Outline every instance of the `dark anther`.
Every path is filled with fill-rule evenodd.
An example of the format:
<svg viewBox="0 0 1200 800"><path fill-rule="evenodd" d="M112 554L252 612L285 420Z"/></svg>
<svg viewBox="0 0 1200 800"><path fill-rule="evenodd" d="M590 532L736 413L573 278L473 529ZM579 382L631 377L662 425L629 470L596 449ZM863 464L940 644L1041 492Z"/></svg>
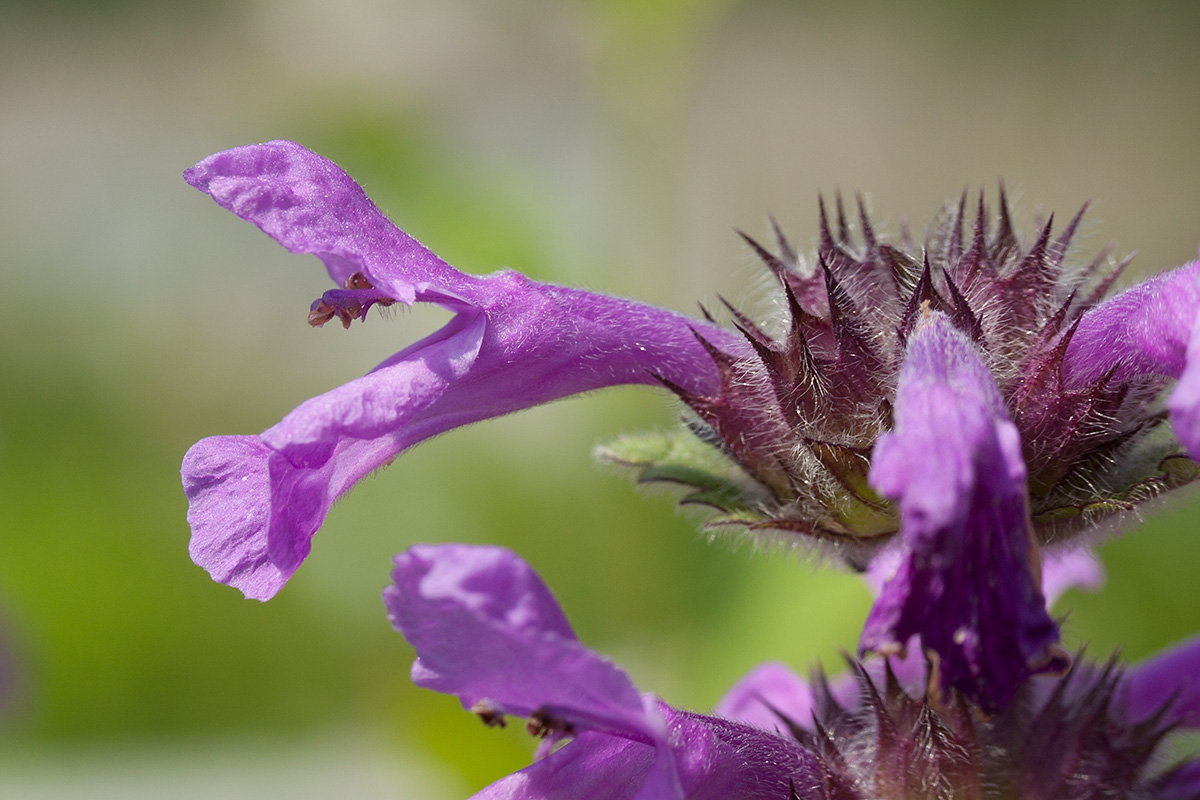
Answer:
<svg viewBox="0 0 1200 800"><path fill-rule="evenodd" d="M383 307L390 306L395 300L378 292L368 278L361 272L355 272L344 281L343 290L333 290L326 293L312 304L308 320L309 324L316 327L321 327L335 316L341 321L344 328L348 329L353 320L364 318L371 305L377 304Z"/></svg>
<svg viewBox="0 0 1200 800"><path fill-rule="evenodd" d="M495 727L504 728L506 725L503 709L498 706L491 701L486 699L482 699L474 704L470 712L476 714L487 727L491 728Z"/></svg>
<svg viewBox="0 0 1200 800"><path fill-rule="evenodd" d="M350 290L365 290L374 288L373 284L364 276L362 272L355 272L344 281L343 288Z"/></svg>
<svg viewBox="0 0 1200 800"><path fill-rule="evenodd" d="M526 729L529 735L539 738L546 738L552 736L567 736L574 735L575 731L570 722L560 717L556 717L543 707L535 711L527 718Z"/></svg>

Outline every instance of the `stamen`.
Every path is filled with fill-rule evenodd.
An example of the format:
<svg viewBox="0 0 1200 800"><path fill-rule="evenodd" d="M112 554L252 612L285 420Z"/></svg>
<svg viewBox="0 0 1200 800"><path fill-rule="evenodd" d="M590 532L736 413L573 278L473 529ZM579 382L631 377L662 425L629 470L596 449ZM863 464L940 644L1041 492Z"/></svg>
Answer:
<svg viewBox="0 0 1200 800"><path fill-rule="evenodd" d="M544 739L550 737L572 736L575 732L572 724L564 718L555 716L548 709L542 708L535 711L527 718L526 729L530 736Z"/></svg>
<svg viewBox="0 0 1200 800"><path fill-rule="evenodd" d="M345 280L343 289L327 291L311 305L307 323L319 328L336 316L341 321L344 328L348 329L354 319L364 319L369 308L375 304L385 308L393 303L395 299L376 290L367 277L361 272L355 272Z"/></svg>
<svg viewBox="0 0 1200 800"><path fill-rule="evenodd" d="M473 705L470 711L478 716L485 725L490 728L502 728L506 727L506 722L503 709L492 701L487 699L482 699Z"/></svg>

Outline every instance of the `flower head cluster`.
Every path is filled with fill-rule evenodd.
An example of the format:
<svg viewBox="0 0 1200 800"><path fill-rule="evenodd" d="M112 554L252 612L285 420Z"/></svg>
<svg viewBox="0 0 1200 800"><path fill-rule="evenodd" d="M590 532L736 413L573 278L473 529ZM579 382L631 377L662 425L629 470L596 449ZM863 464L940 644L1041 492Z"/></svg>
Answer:
<svg viewBox="0 0 1200 800"><path fill-rule="evenodd" d="M907 240L895 247L876 234L860 200L859 243L854 241L839 198L836 237L821 202L821 233L815 263L805 263L777 227L778 255L745 237L778 281L789 319L776 339L731 307L736 327L754 351L750 359L709 347L722 381L718 392L701 396L662 378L695 413L702 437L714 442L754 480L751 486L728 485L718 497L706 496L721 511L716 524L741 524L754 530L783 532L833 543L849 562L866 562L900 529L900 515L870 474L875 444L896 425L898 391L906 366L914 382L939 364L937 359L917 365L927 345L910 345L919 326L932 315L969 341L959 347L983 368L967 381L991 395L992 415L1007 415L1018 433L1034 535L1040 544L1056 543L1111 516L1120 516L1148 497L1196 478L1196 467L1164 428L1160 392L1183 367L1183 352L1171 352L1168 327L1184 332L1175 347L1185 346L1196 307L1195 268L1141 289L1135 304L1126 294L1108 305L1100 303L1129 259L1112 268L1102 254L1083 266L1065 260L1086 206L1054 237L1052 216L1028 242L1017 238L1002 188L998 212L991 220L981 194L971 237L964 238L966 196L945 211L919 249ZM1137 331L1131 315L1179 314Z"/></svg>
<svg viewBox="0 0 1200 800"><path fill-rule="evenodd" d="M636 467L642 481L670 481L692 489L684 501L714 507L714 526L736 525L781 540L816 543L879 581L879 594L862 631L861 650L876 655L838 686L762 671L737 688L715 717L680 712L635 689L621 670L580 645L548 591L523 562L507 551L461 547L417 548L399 557L386 601L393 621L418 650L414 681L455 695L490 724L518 714L548 743L536 764L483 792L485 797L758 798L1195 796L1200 790L1200 766L1160 772L1151 758L1166 731L1200 721L1200 643L1127 672L1072 660L1061 650L1045 587L1064 578L1060 559L1071 539L1132 512L1139 502L1196 479L1200 446L1200 261L1106 298L1117 273L1103 256L1079 267L1067 258L1082 211L1056 234L1051 219L1026 241L1014 231L1003 193L994 217L981 201L968 237L964 199L947 210L922 246L884 241L861 209L855 238L839 203L835 235L824 214L816 259L806 263L777 229L778 254L748 240L777 279L787 320L776 331L731 308L734 330L635 302L532 281L509 270L484 277L458 272L393 225L337 165L286 141L220 152L187 171L187 181L291 250L318 256L336 285L311 304L309 323L362 321L373 305L433 303L454 313L446 327L397 353L363 377L307 401L260 435L205 438L188 452L183 467L194 559L217 579L261 600L273 596L298 568L333 501L362 477L420 441L458 426L592 389L631 383L666 385L690 408L689 432L628 437L605 448L605 457Z"/></svg>
<svg viewBox="0 0 1200 800"><path fill-rule="evenodd" d="M853 566L864 567L898 537L905 557L874 608L862 635L863 649L896 652L916 633L939 656L941 679L991 709L1008 703L1017 684L1034 671L1062 669L1066 656L1055 648L1058 632L1037 589L1039 550L1133 513L1138 503L1196 479L1197 469L1168 426L1161 395L1169 379L1182 374L1197 305L1196 263L1102 302L1123 265L1107 269L1104 256L1074 268L1065 259L1083 210L1055 237L1051 218L1028 243L1016 237L1002 189L996 219L990 220L981 195L972 235L964 238L965 198L946 210L919 251L910 243L896 247L877 236L860 202L859 243L854 242L839 201L835 236L822 205L817 263L805 265L778 228L778 255L747 239L778 280L790 318L777 339L734 310L735 324L753 351L747 359L708 347L722 380L718 391L702 396L662 379L694 412L693 430L725 455L726 468L705 468L681 455L674 435L628 436L601 451L605 458L637 467L642 481L666 480L691 486L687 501L717 508L711 526L737 525L779 538L822 543ZM1183 385L1171 396L1177 424L1188 422L1197 398Z"/></svg>

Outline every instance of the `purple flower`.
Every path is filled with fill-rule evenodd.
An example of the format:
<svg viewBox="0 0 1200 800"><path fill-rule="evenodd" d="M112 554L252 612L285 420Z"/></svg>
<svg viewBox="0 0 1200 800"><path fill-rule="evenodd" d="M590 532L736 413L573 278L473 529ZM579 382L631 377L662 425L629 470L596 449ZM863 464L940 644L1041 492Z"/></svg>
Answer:
<svg viewBox="0 0 1200 800"><path fill-rule="evenodd" d="M676 393L690 409L689 432L625 438L604 449L605 457L637 467L642 481L669 481L693 489L683 500L717 509L709 525L741 527L772 541L819 546L858 570L889 549L900 561L876 602L863 633L861 649L901 654L913 636L936 662L935 682L989 711L1007 707L1030 675L1066 667L1039 585L1043 550L1135 514L1137 503L1196 479L1200 439L1200 344L1192 343L1200 302L1199 261L1103 300L1117 273L1102 257L1075 269L1066 258L1082 211L1055 237L1051 219L1025 242L1015 233L1003 194L994 218L980 202L970 242L964 235L965 199L947 210L922 246L889 243L876 234L861 207L856 242L839 203L835 229L823 209L816 263L805 263L778 229L778 255L747 239L776 277L787 313L778 331L730 308L738 332L630 301L530 281L513 271L475 277L453 269L388 221L340 168L292 143L276 142L216 154L185 173L188 181L295 252L317 254L335 283L310 309L310 323L363 319L373 304L434 302L456 315L442 330L402 350L365 376L305 402L259 436L219 436L200 441L184 457L183 478L192 529L191 556L217 579L261 600L273 596L303 561L331 503L362 477L420 441L455 427L590 389L625 383L659 383Z"/></svg>
<svg viewBox="0 0 1200 800"><path fill-rule="evenodd" d="M1118 271L1099 258L1082 268L1067 268L1065 257L1082 211L1053 239L1051 220L1027 243L1016 236L1003 195L993 226L981 199L972 241L964 246L965 199L946 212L922 247L890 245L875 233L860 203L860 243L854 243L839 202L836 236L823 211L816 265L804 263L777 228L779 255L747 239L778 280L790 318L775 337L731 307L737 326L753 350L753 358L713 357L722 379L717 392L696 393L665 380L695 414L691 427L719 446L737 471L686 471L673 442L626 436L601 454L639 469L641 481L670 480L695 487L684 501L714 506L713 526L741 526L777 541L819 543L854 567L865 568L899 538L899 565L873 607L861 640L861 649L900 654L914 635L936 660L940 688L961 691L986 710L1004 707L1030 674L1064 669L1068 662L1038 586L1042 547L1060 548L1074 536L1134 516L1136 504L1197 478L1197 465L1186 453L1200 454L1200 375L1189 372L1187 355L1200 302L1200 261L1102 301ZM1180 439L1173 435L1162 406L1171 379L1179 379L1166 401Z"/></svg>
<svg viewBox="0 0 1200 800"><path fill-rule="evenodd" d="M258 436L216 436L198 442L185 456L182 472L192 531L191 556L217 580L241 589L248 597L265 600L277 593L309 553L311 539L336 498L409 447L449 429L588 390L620 384L653 383L657 374L697 392L716 389L716 370L697 334L718 345L736 348L735 338L716 326L636 302L535 282L511 270L480 277L458 272L387 220L351 179L333 163L292 143L279 141L217 153L184 173L187 181L294 252L318 255L336 286L312 304L310 323L320 325L336 316L347 327L376 304L432 302L454 313L453 319L439 331L397 353L363 377L307 401Z"/></svg>
<svg viewBox="0 0 1200 800"><path fill-rule="evenodd" d="M706 798L786 797L792 783L805 791L821 783L816 756L793 741L751 725L679 711L637 690L621 668L581 645L549 590L527 564L510 551L491 546L415 546L396 558L392 584L383 593L390 620L419 652L411 673L416 685L459 696L463 706L491 725L503 725L508 714L526 718L529 731L545 740L539 761L480 793L479 798ZM554 746L566 738L573 740L557 751Z"/></svg>
<svg viewBox="0 0 1200 800"><path fill-rule="evenodd" d="M649 694L640 694L620 668L580 644L546 586L517 555L497 547L416 546L396 558L394 584L383 592L390 619L418 651L412 674L417 685L456 695L488 725L503 725L507 716L525 717L527 730L544 740L534 764L484 789L476 798L519 800L629 799L814 800L939 797L1190 797L1200 790L1200 769L1191 761L1161 771L1154 755L1169 729L1200 727L1200 639L1126 672L1081 661L1064 677L1033 678L1020 685L1017 701L986 717L962 695L923 695L923 665L914 659L856 665L849 679L808 683L780 665L764 665L738 684L711 716L676 710Z"/></svg>
<svg viewBox="0 0 1200 800"><path fill-rule="evenodd" d="M924 646L937 654L943 684L970 692L977 703L990 710L1004 706L1031 670L1062 670L1069 661L1057 648L1058 629L1048 615L1035 570L1036 542L1032 539L1020 435L1008 417L999 390L969 339L943 313L928 312L911 336L897 387L894 430L877 440L870 475L873 488L899 503L906 554L895 575L887 581L867 620L860 643L863 649L881 652L901 651L910 637L920 635Z"/></svg>

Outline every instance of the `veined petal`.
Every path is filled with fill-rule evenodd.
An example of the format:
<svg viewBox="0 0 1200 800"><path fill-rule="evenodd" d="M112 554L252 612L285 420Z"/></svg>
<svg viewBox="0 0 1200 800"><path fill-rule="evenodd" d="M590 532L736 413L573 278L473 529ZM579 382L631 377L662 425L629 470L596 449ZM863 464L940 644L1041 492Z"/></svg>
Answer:
<svg viewBox="0 0 1200 800"><path fill-rule="evenodd" d="M467 710L487 707L497 712L526 717L540 711L577 729L613 730L635 735L648 744L661 736L661 721L648 714L641 696L622 669L579 644L554 598L533 570L511 551L493 547L450 545L413 547L396 558L393 583L383 594L391 622L418 652L412 678L418 686L457 695Z"/></svg>
<svg viewBox="0 0 1200 800"><path fill-rule="evenodd" d="M998 388L971 341L940 312L930 312L910 339L897 390L894 431L878 439L872 460L870 483L881 494L899 503L905 553L896 574L886 582L865 623L860 648L886 653L900 651L911 636L920 635L923 647L936 656L935 669L943 687L959 690L988 710L1005 706L1023 680L1057 658L1058 629L1047 613L1037 574L1038 557L1028 516L1024 466L1018 432L1007 416Z"/></svg>
<svg viewBox="0 0 1200 800"><path fill-rule="evenodd" d="M210 157L186 173L188 181L295 252L316 254L337 283L371 285L369 301L433 302L456 314L444 328L392 356L366 376L306 402L259 437L257 447L236 436L200 441L184 461L183 481L191 505L205 510L193 513L193 557L218 579L236 586L252 598L267 599L279 590L309 552L310 541L334 501L359 479L422 440L463 425L582 392L619 384L657 384L656 375L697 394L714 391L720 380L715 363L695 336L738 353L745 347L735 336L716 326L666 310L618 298L536 282L510 270L480 277L456 271L386 219L349 177L333 163L287 141L239 148ZM190 469L216 460L223 464L223 481Z"/></svg>
<svg viewBox="0 0 1200 800"><path fill-rule="evenodd" d="M185 456L182 472L193 536L190 551L192 558L218 581L240 588L247 597L266 601L278 591L308 554L311 540L336 498L406 448L442 430L427 412L458 376L471 367L485 327L481 316L460 315L438 333L398 355L367 375L307 402L259 437L221 436L200 440Z"/></svg>
<svg viewBox="0 0 1200 800"><path fill-rule="evenodd" d="M207 438L193 446L184 457L182 468L184 491L189 500L188 521L193 531L189 552L194 562L205 567L216 581L239 587L249 598L266 599L277 593L294 571L281 569L268 558L264 533L267 526L271 489L268 464L271 452L256 436L222 436ZM196 533L219 527L221 536L207 536Z"/></svg>
<svg viewBox="0 0 1200 800"><path fill-rule="evenodd" d="M1122 690L1127 712L1132 720L1144 719L1167 705L1166 723L1192 729L1200 728L1200 636L1180 644L1127 670L1124 677Z"/></svg>
<svg viewBox="0 0 1200 800"><path fill-rule="evenodd" d="M684 798L757 798L766 785L784 797L790 780L801 791L821 785L813 756L792 740L732 721L679 712L636 690L622 669L579 643L549 590L529 566L511 551L496 547L445 545L414 547L397 557L393 583L383 595L392 623L418 651L412 678L420 686L457 695L465 707L490 719L507 713L530 717L550 735L576 737L567 745L477 795L483 798L632 798L636 800L680 800Z"/></svg>
<svg viewBox="0 0 1200 800"><path fill-rule="evenodd" d="M684 797L693 800L771 800L780 797L787 798L791 789L800 800L824 800L828 794L816 756L802 747L793 739L735 721L689 713L667 708L664 711L670 732L670 744Z"/></svg>
<svg viewBox="0 0 1200 800"><path fill-rule="evenodd" d="M463 276L390 222L367 197L359 185L332 162L290 141L274 141L263 144L244 146L214 154L183 173L187 183L211 196L218 204L260 228L291 252L317 254L339 287L357 271L369 276L376 287L388 287L394 298L411 305L417 293L435 287L444 293Z"/></svg>
<svg viewBox="0 0 1200 800"><path fill-rule="evenodd" d="M1177 437L1193 457L1200 456L1200 327L1197 322L1200 306L1200 260L1131 287L1084 314L1067 348L1063 371L1069 386L1082 387L1112 372L1113 379L1120 381L1143 375L1160 375L1177 379L1177 383L1168 399L1168 405Z"/></svg>

